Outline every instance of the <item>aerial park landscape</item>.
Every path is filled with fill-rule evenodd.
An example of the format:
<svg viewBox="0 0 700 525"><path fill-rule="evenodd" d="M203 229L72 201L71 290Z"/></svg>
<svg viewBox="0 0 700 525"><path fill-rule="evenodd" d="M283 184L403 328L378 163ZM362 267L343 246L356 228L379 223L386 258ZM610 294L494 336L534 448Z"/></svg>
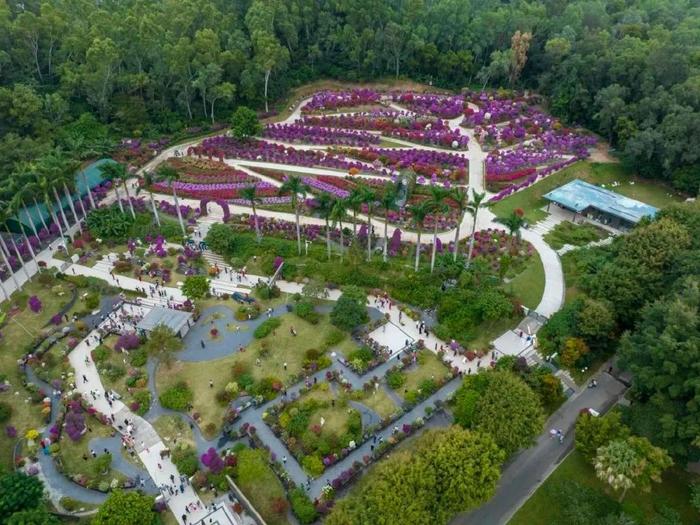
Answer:
<svg viewBox="0 0 700 525"><path fill-rule="evenodd" d="M644 6L532 4L463 8L448 0L433 4L325 7L313 15L306 2L207 3L79 6L79 2L0 7L0 24L11 37L0 41L0 204L0 524L187 524L544 523L695 524L700 510L695 365L700 347L700 216L696 133L698 65L683 56L697 52L698 40L673 38L661 30L687 31L698 14L681 2L665 3L665 16ZM497 34L443 40L422 27L448 34L450 16L464 28L503 23ZM323 14L345 25L339 49L331 47ZM98 21L80 45L69 37L87 26L75 15L82 8ZM131 41L108 26L127 28L132 16L146 17ZM587 70L580 59L590 56L611 64L605 75ZM632 78L632 48L652 50ZM368 51L348 35L361 26ZM590 41L609 38L607 55ZM156 38L147 25L168 28ZM366 8L383 13L367 20Z"/></svg>

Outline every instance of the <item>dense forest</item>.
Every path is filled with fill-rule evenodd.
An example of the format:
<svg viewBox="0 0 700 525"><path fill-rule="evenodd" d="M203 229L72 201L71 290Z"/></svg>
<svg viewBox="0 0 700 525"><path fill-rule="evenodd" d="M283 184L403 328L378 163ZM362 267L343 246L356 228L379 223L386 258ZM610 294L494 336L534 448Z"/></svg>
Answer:
<svg viewBox="0 0 700 525"><path fill-rule="evenodd" d="M503 2L492 0L177 0L73 0L0 2L0 156L4 161L0 172L5 178L23 161L30 161L57 146L76 157L87 157L108 148L111 141L126 136L155 137L206 122L225 121L234 106L243 103L264 110L268 101L279 100L293 87L321 77L358 81L400 76L451 89L497 87L534 89L547 96L551 110L566 121L590 127L609 139L629 164L643 175L671 180L678 188L696 194L700 179L700 9L694 0L555 0Z"/></svg>

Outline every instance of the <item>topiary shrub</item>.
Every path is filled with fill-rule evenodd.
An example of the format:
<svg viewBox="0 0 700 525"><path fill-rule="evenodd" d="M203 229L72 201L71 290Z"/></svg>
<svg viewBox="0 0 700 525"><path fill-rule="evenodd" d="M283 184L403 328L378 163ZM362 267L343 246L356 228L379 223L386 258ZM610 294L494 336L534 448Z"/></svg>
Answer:
<svg viewBox="0 0 700 525"><path fill-rule="evenodd" d="M391 370L386 376L387 383L389 387L395 390L399 388L405 384L406 380L406 376L398 370Z"/></svg>
<svg viewBox="0 0 700 525"><path fill-rule="evenodd" d="M320 475L324 472L325 468L321 459L321 458L315 455L309 455L304 457L302 461L302 465L305 471L309 473L311 476L316 477Z"/></svg>
<svg viewBox="0 0 700 525"><path fill-rule="evenodd" d="M302 525L309 525L315 522L319 516L313 503L302 487L297 487L290 492L289 495L292 511Z"/></svg>
<svg viewBox="0 0 700 525"><path fill-rule="evenodd" d="M186 446L178 446L172 453L172 460L174 464L182 474L189 476L193 476L199 467L199 460L195 451L192 447Z"/></svg>
<svg viewBox="0 0 700 525"><path fill-rule="evenodd" d="M282 324L280 318L271 318L266 320L258 326L255 330L253 334L256 339L261 339L267 336L271 333Z"/></svg>
<svg viewBox="0 0 700 525"><path fill-rule="evenodd" d="M315 311L315 307L310 301L306 301L302 300L295 305L294 311L297 316L303 319L312 324L316 324L320 321L321 315Z"/></svg>

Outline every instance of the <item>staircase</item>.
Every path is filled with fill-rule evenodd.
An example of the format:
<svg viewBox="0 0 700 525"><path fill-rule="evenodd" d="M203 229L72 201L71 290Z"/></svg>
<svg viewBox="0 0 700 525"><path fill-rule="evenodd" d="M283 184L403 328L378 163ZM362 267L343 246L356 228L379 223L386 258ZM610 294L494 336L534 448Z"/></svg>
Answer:
<svg viewBox="0 0 700 525"><path fill-rule="evenodd" d="M543 236L549 232L558 224L562 222L562 219L553 215L548 215L546 218L530 226L530 230L535 232L542 236Z"/></svg>

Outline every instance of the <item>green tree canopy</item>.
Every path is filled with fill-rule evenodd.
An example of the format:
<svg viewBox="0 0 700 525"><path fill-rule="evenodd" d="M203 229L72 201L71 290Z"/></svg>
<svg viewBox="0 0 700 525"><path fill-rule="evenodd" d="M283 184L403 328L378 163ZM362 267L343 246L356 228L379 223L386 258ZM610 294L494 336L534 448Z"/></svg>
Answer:
<svg viewBox="0 0 700 525"><path fill-rule="evenodd" d="M42 482L36 477L26 475L20 472L14 472L5 474L0 477L0 522L5 522L15 513L34 509L42 503L44 495L44 488Z"/></svg>
<svg viewBox="0 0 700 525"><path fill-rule="evenodd" d="M183 348L183 342L170 328L164 325L158 325L150 332L144 347L149 353L159 356L169 356Z"/></svg>
<svg viewBox="0 0 700 525"><path fill-rule="evenodd" d="M191 300L205 298L210 291L210 283L208 278L203 275L195 275L186 277L182 287L182 291L187 298Z"/></svg>
<svg viewBox="0 0 700 525"><path fill-rule="evenodd" d="M417 440L411 450L394 454L373 469L367 482L362 484L358 491L338 502L325 522L331 525L349 525L369 523L399 524L446 523L457 513L476 507L492 496L500 475L500 466L505 456L488 435L453 427L449 429L428 431Z"/></svg>
<svg viewBox="0 0 700 525"><path fill-rule="evenodd" d="M239 139L245 139L257 135L261 132L262 127L255 111L245 106L239 106L231 117L231 130L234 136Z"/></svg>
<svg viewBox="0 0 700 525"><path fill-rule="evenodd" d="M160 523L159 515L153 510L154 504L153 498L132 491L126 492L119 490L112 491L107 499L100 507L97 514L92 521L92 525L131 525L135 524L148 525L156 525Z"/></svg>
<svg viewBox="0 0 700 525"><path fill-rule="evenodd" d="M629 428L622 423L620 411L612 411L601 417L595 417L587 413L580 415L576 423L575 436L575 440L576 448L592 461L595 457L598 449L614 440L619 440L627 438L630 433Z"/></svg>
<svg viewBox="0 0 700 525"><path fill-rule="evenodd" d="M530 445L535 437L543 430L544 414L538 397L524 381L508 370L491 370L467 377L455 396L456 401L455 420L462 425L492 436L494 440L509 456L521 449Z"/></svg>
<svg viewBox="0 0 700 525"><path fill-rule="evenodd" d="M342 329L350 331L361 324L366 323L369 319L366 303L367 299L366 293L356 286L348 286L343 288L343 293L335 304L330 314L331 322L336 326Z"/></svg>

